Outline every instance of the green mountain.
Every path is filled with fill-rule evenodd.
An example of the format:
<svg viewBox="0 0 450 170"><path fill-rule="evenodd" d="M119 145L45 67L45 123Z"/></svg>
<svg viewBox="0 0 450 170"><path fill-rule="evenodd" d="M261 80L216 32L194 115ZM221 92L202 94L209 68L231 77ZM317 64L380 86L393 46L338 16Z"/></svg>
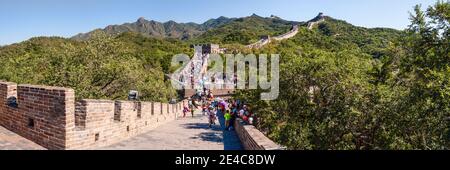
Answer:
<svg viewBox="0 0 450 170"><path fill-rule="evenodd" d="M94 32L103 32L109 35L117 35L126 32L131 32L138 33L146 37L165 38L171 38L183 40L193 40L194 42L205 41L219 43L249 43L258 39L263 35L272 35L281 34L289 30L294 24L298 24L298 22L292 21L287 21L275 16L267 17L263 17L253 14L252 16L240 18L228 18L222 16L216 19L211 19L201 24L191 23L179 23L172 21L170 21L163 23L151 20L149 21L143 18L139 18L135 23L127 23L120 25L110 25L103 29L97 29L93 31L76 35L71 39L80 40L88 40Z"/></svg>
<svg viewBox="0 0 450 170"><path fill-rule="evenodd" d="M210 29L203 34L193 40L193 41L198 42L208 42L220 44L234 44L234 43L246 45L255 42L259 40L261 36L270 35L278 35L287 32L291 29L293 25L299 24L299 22L291 21L287 21L275 16L269 17L263 17L253 14L252 16L246 17L236 19L231 22L215 28Z"/></svg>
<svg viewBox="0 0 450 170"><path fill-rule="evenodd" d="M424 12L421 6L416 6L410 18L411 24L404 32L385 28L365 28L354 26L346 22L328 17L322 22L312 25L308 24L301 28L296 36L280 42L274 42L252 52L258 54L267 54L276 53L280 54L279 95L275 100L262 101L259 94L269 91L264 89L248 90L239 90L235 97L246 102L258 119L254 124L269 137L290 149L311 150L445 150L450 148L450 130L449 126L450 104L450 52L449 22L450 4L445 1L437 1L435 5L428 7Z"/></svg>
<svg viewBox="0 0 450 170"><path fill-rule="evenodd" d="M364 28L321 14L307 22L287 21L275 16L263 17L255 15L239 18L231 18L221 17L209 20L203 24L147 21L141 17L137 22L110 26L84 34L80 34L70 39L54 37L37 37L21 43L0 47L0 79L19 83L36 84L70 87L75 89L77 98L125 99L129 90L139 90L142 100L163 101L176 97L176 92L164 76L175 69L169 65L173 55L181 53L192 54L191 43L216 43L238 52L260 54L280 54L279 94L277 99L266 101L260 100L260 94L268 91L263 89L247 90L238 90L234 97L244 100L256 117L254 125L272 139L290 149L344 150L349 149L450 149L449 133L450 97L449 18L450 4L439 0L435 5L422 12L418 5L411 17L411 27L403 31L386 28ZM294 24L299 26L295 36L279 41L272 41L259 48L246 48L245 45L256 42L264 35L276 36L288 32Z"/></svg>
<svg viewBox="0 0 450 170"><path fill-rule="evenodd" d="M209 20L202 24L169 22L161 23L140 18L137 22L118 25L109 26L104 29L99 29L86 34L80 34L70 39L51 37L37 37L21 43L0 47L0 79L21 83L40 84L71 87L75 88L79 98L124 98L129 89L136 89L142 92L142 99L162 101L174 96L174 92L164 78L164 74L171 73L175 69L170 66L171 57L176 54L183 53L192 54L192 50L188 47L193 43L216 43L231 49L235 48L250 51L250 49L245 49L245 45L255 42L262 36L267 35L276 36L289 31L293 25L300 25L301 27L298 34L290 39L279 42L272 42L260 51L269 51L278 50L288 58L298 55L298 49L308 50L312 47L320 49L339 51L343 49L360 50L364 54L371 55L376 58L384 54L388 43L399 37L401 31L389 29L370 29L354 26L344 21L337 20L330 17L325 17L325 21L315 25L312 30L308 29L309 23L318 19L316 18L308 22L287 21L275 16L263 17L256 15L246 17L238 18L231 18L221 17ZM319 20L325 16L319 15Z"/></svg>
<svg viewBox="0 0 450 170"><path fill-rule="evenodd" d="M220 17L216 19L211 19L202 24L190 23L179 23L172 21L165 22L163 23L151 20L149 21L141 17L136 22L132 23L127 23L120 25L110 25L103 29L98 29L91 32L77 35L71 38L78 40L85 40L89 39L94 32L100 31L110 35L117 35L121 33L128 32L133 32L138 33L146 37L167 38L182 39L184 40L193 38L198 36L203 33L207 30L226 24L230 22L234 19L224 17Z"/></svg>
<svg viewBox="0 0 450 170"><path fill-rule="evenodd" d="M338 20L330 17L325 17L325 21L321 23L314 27L320 34L329 37L331 37L338 41L343 42L356 44L357 46L362 48L368 53L376 57L381 57L380 50L384 49L388 47L389 43L394 41L405 35L404 32L399 31L394 29L386 28L367 28L355 26L347 22L342 20Z"/></svg>

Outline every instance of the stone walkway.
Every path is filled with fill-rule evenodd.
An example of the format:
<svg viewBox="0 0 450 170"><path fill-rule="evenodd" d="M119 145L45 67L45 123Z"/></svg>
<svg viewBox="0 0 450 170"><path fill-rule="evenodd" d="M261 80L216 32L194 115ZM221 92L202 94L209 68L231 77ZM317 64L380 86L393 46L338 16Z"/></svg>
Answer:
<svg viewBox="0 0 450 170"><path fill-rule="evenodd" d="M224 121L223 116L220 115L216 125L211 128L208 127L208 118L197 111L193 118L189 117L183 118L167 123L148 132L104 148L100 148L100 150L243 150L239 139L237 135L234 131L224 131ZM0 126L0 150L46 150L41 146L36 144Z"/></svg>
<svg viewBox="0 0 450 170"><path fill-rule="evenodd" d="M46 149L39 145L12 132L1 126L0 127L0 150L44 150Z"/></svg>
<svg viewBox="0 0 450 170"><path fill-rule="evenodd" d="M179 118L179 120L172 121L146 133L107 147L100 148L104 150L241 150L242 148L240 141L234 131L223 131L224 127L222 127L223 123L223 118L219 120L220 124L216 125L211 128L208 127L208 118L197 111L194 117Z"/></svg>

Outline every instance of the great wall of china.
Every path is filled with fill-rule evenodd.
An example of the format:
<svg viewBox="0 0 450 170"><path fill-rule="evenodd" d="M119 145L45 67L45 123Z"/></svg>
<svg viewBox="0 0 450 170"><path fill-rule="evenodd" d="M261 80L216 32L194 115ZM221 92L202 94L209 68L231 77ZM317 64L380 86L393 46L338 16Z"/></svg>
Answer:
<svg viewBox="0 0 450 170"><path fill-rule="evenodd" d="M75 94L74 90L69 88L29 85L17 85L16 83L0 81L0 125L11 131L48 149L59 150L97 149L106 146L131 138L152 130L162 125L177 121L177 118L181 116L183 106L188 101L184 100L175 104L162 103L158 102L126 101L98 100L87 99L75 101ZM251 125L246 125L238 120L235 123L237 133L244 149L251 150L283 149L281 147L266 137L258 130Z"/></svg>
<svg viewBox="0 0 450 170"><path fill-rule="evenodd" d="M261 48L270 43L274 40L276 41L280 41L288 39L293 37L298 34L299 29L299 25L294 25L290 31L284 34L278 36L272 37L268 36L264 36L258 41L252 44L246 46L246 48L254 49L258 49ZM315 26L325 21L325 17L327 17L322 13L318 13L320 14L313 19L307 22L307 28L311 31L314 27Z"/></svg>
<svg viewBox="0 0 450 170"><path fill-rule="evenodd" d="M155 102L133 101L121 101L86 99L75 101L75 91L69 88L29 85L17 85L16 83L0 81L0 125L11 131L48 149L56 150L71 149L95 149L110 145L152 130L160 126L176 120L182 114L183 106L187 103L186 99L174 104ZM191 75L202 75L206 73L209 55L221 53L221 49L215 44L195 45L196 51L193 58L179 74L170 76L173 79L180 79L180 83L186 86ZM253 126L244 124L238 118L235 123L236 132L244 149L256 150L284 149L272 141ZM253 44L246 47L250 48L260 48L274 40L279 41L294 37L299 32L299 26L295 25L289 32L272 38L268 36ZM312 29L316 25L326 20L321 12L317 17L308 22L308 29ZM223 95L231 95L233 90L226 89L215 89L212 94ZM195 93L195 88L185 90L185 97ZM191 80L196 83L201 80L201 76L197 76ZM226 79L223 84L230 83Z"/></svg>
<svg viewBox="0 0 450 170"><path fill-rule="evenodd" d="M73 89L57 87L26 85L19 85L9 82L0 82L0 125L44 147L48 149L93 149L111 144L150 130L160 125L176 119L182 108L184 101L174 104L154 102L118 101L104 100L85 100L75 101L75 94ZM10 103L13 98L17 99L14 104Z"/></svg>
<svg viewBox="0 0 450 170"><path fill-rule="evenodd" d="M0 125L9 130L47 149L56 150L97 149L114 144L150 131L160 126L177 120L182 114L183 106L187 105L187 99L174 104L155 102L133 101L121 101L86 99L75 101L75 93L73 89L68 88L32 85L17 85L16 83L0 81ZM252 150L283 149L281 147L266 137L258 130L251 125L245 125L241 121L237 120L235 124L237 134L244 149ZM232 91L225 89L217 89L212 92L218 95L231 95ZM206 62L195 61L196 70L202 70ZM187 90L191 95L195 92L193 88L191 91ZM198 57L203 56L198 54Z"/></svg>
<svg viewBox="0 0 450 170"><path fill-rule="evenodd" d="M326 16L322 13L319 13L318 16L307 22L307 28L310 30L314 28L314 26L315 26L325 21Z"/></svg>

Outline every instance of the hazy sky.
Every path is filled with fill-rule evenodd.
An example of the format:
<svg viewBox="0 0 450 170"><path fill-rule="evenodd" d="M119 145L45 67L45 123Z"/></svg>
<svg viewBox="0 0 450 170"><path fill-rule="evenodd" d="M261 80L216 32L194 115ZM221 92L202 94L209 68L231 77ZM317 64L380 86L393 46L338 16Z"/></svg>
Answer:
<svg viewBox="0 0 450 170"><path fill-rule="evenodd" d="M57 36L70 37L78 33L87 32L97 28L103 28L108 25L129 22L134 22L140 17L144 17L149 20L165 21L172 20L179 22L194 22L201 23L211 18L216 18L220 16L235 17L249 16L254 13L261 16L269 16L273 14L288 20L305 21L314 17L320 12L338 19L342 19L359 26L370 27L387 27L399 29L404 29L409 23L409 13L415 4L421 4L425 7L436 2L435 0L0 0L0 45L10 44L23 41L36 36Z"/></svg>

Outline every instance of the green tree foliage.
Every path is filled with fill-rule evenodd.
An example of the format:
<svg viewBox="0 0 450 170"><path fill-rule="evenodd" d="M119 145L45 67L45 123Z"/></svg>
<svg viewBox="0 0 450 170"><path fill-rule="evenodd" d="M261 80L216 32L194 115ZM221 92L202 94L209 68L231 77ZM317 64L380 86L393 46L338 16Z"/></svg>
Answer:
<svg viewBox="0 0 450 170"><path fill-rule="evenodd" d="M401 101L394 110L404 116L397 117L405 124L398 124L407 130L398 135L413 148L428 149L440 149L449 148L450 102L450 55L449 50L450 46L449 33L450 3L439 0L434 6L430 7L424 12L420 10L420 6L415 6L415 13L410 15L412 23L407 31L409 35L405 40L403 45L406 51L405 55L402 59L399 69L399 76L401 87L405 89L404 95L399 96Z"/></svg>
<svg viewBox="0 0 450 170"><path fill-rule="evenodd" d="M85 98L126 99L129 90L134 89L140 91L142 100L165 101L176 96L175 90L171 88L170 84L164 81L164 73L169 71L169 63L174 53L180 52L189 48L179 42L171 42L155 39L146 38L132 34L125 34L115 37L108 36L104 33L98 32L88 41L80 42L59 38L35 38L23 43L13 45L0 49L0 79L21 83L38 84L42 84L56 86L71 87L75 89L77 98Z"/></svg>
<svg viewBox="0 0 450 170"><path fill-rule="evenodd" d="M279 35L288 31L293 24L300 24L276 18L264 18L255 15L226 21L198 37L184 41L165 39L146 38L138 33L125 33L111 37L101 32L90 33L90 39L82 42L56 37L31 39L22 43L0 47L0 79L21 83L53 85L75 88L78 98L126 99L128 90L135 89L140 91L143 100L164 101L175 96L175 91L163 75L173 72L175 68L170 66L171 57L175 54L184 53L192 56L193 51L188 45L194 43L217 43L234 53L280 54L280 94L278 99L271 101L260 101L261 89L253 90L238 90L236 97L247 101L257 116L257 126L271 138L291 149L450 149L450 82L449 26L450 6L448 1L439 1L424 12L418 5L411 15L411 26L405 31L382 28L369 29L355 26L329 17L310 31L303 24L296 36L284 41L274 41L260 49L248 49L243 46L255 42L263 35Z"/></svg>
<svg viewBox="0 0 450 170"><path fill-rule="evenodd" d="M448 2L438 1L435 5L430 7L425 11L421 11L419 5L415 9L415 13L411 15L412 25L402 33L387 29L368 29L350 26L342 21L326 21L313 30L301 29L299 34L292 39L270 45L254 52L258 53L280 53L282 57L280 68L280 94L278 99L273 101L259 101L259 95L263 90L239 91L235 97L248 101L258 116L257 126L271 138L291 149L446 149L450 148L450 89L449 21L450 7Z"/></svg>
<svg viewBox="0 0 450 170"><path fill-rule="evenodd" d="M197 38L192 40L194 42L208 42L222 44L236 44L236 43L245 45L250 44L259 40L261 36L270 35L279 35L284 33L290 30L293 24L292 22L286 21L281 19L271 18L265 18L255 15L251 16L237 19L229 23L213 29L209 30Z"/></svg>

